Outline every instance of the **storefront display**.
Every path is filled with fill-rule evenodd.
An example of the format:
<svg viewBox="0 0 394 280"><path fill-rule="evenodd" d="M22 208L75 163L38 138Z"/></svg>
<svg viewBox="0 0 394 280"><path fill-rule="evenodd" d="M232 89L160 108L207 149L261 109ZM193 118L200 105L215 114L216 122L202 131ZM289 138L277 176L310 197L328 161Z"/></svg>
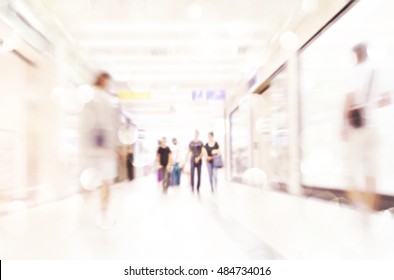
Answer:
<svg viewBox="0 0 394 280"><path fill-rule="evenodd" d="M353 186L365 186L365 177L375 169L374 176L376 180L376 192L385 195L394 195L394 190L391 185L394 178L392 164L394 149L392 143L394 136L392 128L394 124L393 104L380 108L379 101L385 92L392 96L394 87L391 76L394 69L394 40L392 35L394 31L394 22L391 11L385 7L390 7L391 1L360 1L345 14L325 30L300 53L300 84L301 106L301 157L302 185L310 187L333 189L347 191ZM356 154L370 152L376 160L370 167L360 167L356 175L350 173L349 162L354 159L348 152L355 146L351 144L344 128L344 112L345 98L354 86L356 67L356 57L353 49L358 44L365 44L367 51L368 63L375 74L371 85L372 99L368 101L371 105L370 117L371 121L370 125L374 132L374 144L369 145ZM358 78L357 83L366 83L365 79ZM352 184L348 178L352 178ZM366 159L361 162L370 161Z"/></svg>
<svg viewBox="0 0 394 280"><path fill-rule="evenodd" d="M268 179L269 187L273 189L286 190L288 183L289 150L288 135L288 101L287 94L288 90L287 71L285 66L274 76L270 78L269 88L260 95L254 95L253 107L254 141L254 164L267 175Z"/></svg>
<svg viewBox="0 0 394 280"><path fill-rule="evenodd" d="M232 179L239 181L241 180L244 173L250 166L250 115L249 106L248 100L244 100L230 115L230 149L231 175Z"/></svg>

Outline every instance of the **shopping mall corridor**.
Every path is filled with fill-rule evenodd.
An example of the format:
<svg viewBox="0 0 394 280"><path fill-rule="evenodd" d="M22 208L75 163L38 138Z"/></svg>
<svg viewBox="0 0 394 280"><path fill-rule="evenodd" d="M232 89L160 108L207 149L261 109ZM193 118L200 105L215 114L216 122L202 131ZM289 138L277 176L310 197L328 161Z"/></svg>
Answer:
<svg viewBox="0 0 394 280"><path fill-rule="evenodd" d="M20 210L0 218L0 258L53 259L186 259L192 260L227 259L325 259L338 258L343 259L386 258L393 257L394 247L393 237L394 229L394 220L389 211L375 214L365 214L337 203L291 196L283 193L264 190L233 183L224 183L220 185L217 192L213 193L206 187L202 186L200 196L193 194L185 183L178 187L171 187L167 193L163 194L154 177L148 176L129 182L115 185L112 190L109 211L106 215L99 213L99 193L88 193L76 195L66 199L45 204L35 208Z"/></svg>

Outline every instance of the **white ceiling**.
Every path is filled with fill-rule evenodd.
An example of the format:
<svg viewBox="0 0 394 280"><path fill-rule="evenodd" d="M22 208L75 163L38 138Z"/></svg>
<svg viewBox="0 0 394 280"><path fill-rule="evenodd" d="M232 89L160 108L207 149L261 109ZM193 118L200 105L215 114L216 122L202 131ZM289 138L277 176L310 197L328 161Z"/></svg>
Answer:
<svg viewBox="0 0 394 280"><path fill-rule="evenodd" d="M37 3L36 14L44 10L55 17L71 35L76 44L85 54L86 58L95 68L109 71L117 83L118 90L133 90L148 89L156 97L148 105L135 102L124 102L125 107L142 115L146 107L146 114L152 116L152 108L174 107L194 112L196 119L201 119L202 125L209 123L210 119L223 117L223 109L218 102L210 105L206 102L190 103L192 89L225 89L230 95L240 82L257 68L270 62L274 49L278 47L279 36L285 31L291 30L309 13L317 9L318 0L144 0L31 0ZM148 121L139 125L149 126Z"/></svg>
<svg viewBox="0 0 394 280"><path fill-rule="evenodd" d="M135 83L149 81L161 83L181 83L195 80L195 85L210 86L214 85L229 86L236 84L242 76L253 68L268 62L272 41L277 40L281 32L292 26L302 14L303 2L318 2L310 0L170 0L59 0L40 0L41 5L59 19L87 55L88 60L99 68L104 68L111 72L116 80L131 80Z"/></svg>

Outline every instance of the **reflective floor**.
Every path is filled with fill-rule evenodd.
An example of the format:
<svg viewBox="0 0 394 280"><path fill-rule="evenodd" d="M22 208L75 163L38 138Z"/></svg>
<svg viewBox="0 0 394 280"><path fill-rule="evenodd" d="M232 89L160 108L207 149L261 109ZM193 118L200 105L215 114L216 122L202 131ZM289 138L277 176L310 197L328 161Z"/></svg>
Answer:
<svg viewBox="0 0 394 280"><path fill-rule="evenodd" d="M99 193L89 193L50 203L38 207L20 211L0 218L0 258L37 259L47 258L54 259L265 259L357 259L394 258L394 219L389 211L372 214L365 214L337 203L291 196L283 193L268 191L232 183L222 183L213 194L206 185L202 186L200 195L192 194L186 183L178 187L171 187L167 193L163 194L154 177L145 177L130 183L119 183L112 188L109 210L107 214L100 213Z"/></svg>

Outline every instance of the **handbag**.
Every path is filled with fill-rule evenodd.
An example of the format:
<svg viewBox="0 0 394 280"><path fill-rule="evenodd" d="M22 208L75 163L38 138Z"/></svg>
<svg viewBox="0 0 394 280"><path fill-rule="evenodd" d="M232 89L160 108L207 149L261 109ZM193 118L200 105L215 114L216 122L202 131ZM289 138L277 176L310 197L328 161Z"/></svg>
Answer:
<svg viewBox="0 0 394 280"><path fill-rule="evenodd" d="M106 142L106 134L105 130L101 129L96 129L93 131L94 145L96 147L101 148L105 147L107 143Z"/></svg>
<svg viewBox="0 0 394 280"><path fill-rule="evenodd" d="M214 155L212 156L213 158L213 166L216 168L223 168L223 160L221 155Z"/></svg>
<svg viewBox="0 0 394 280"><path fill-rule="evenodd" d="M356 107L349 110L347 117L350 125L354 128L360 128L365 126L366 121L365 112L365 108L362 106L358 107ZM371 90L374 73L372 71L368 86L368 89L366 97L366 102L368 102Z"/></svg>
<svg viewBox="0 0 394 280"><path fill-rule="evenodd" d="M349 110L348 114L348 118L350 125L354 128L360 128L364 126L366 121L365 122L365 118L364 111L365 111L363 107L358 107L360 108L354 108Z"/></svg>

